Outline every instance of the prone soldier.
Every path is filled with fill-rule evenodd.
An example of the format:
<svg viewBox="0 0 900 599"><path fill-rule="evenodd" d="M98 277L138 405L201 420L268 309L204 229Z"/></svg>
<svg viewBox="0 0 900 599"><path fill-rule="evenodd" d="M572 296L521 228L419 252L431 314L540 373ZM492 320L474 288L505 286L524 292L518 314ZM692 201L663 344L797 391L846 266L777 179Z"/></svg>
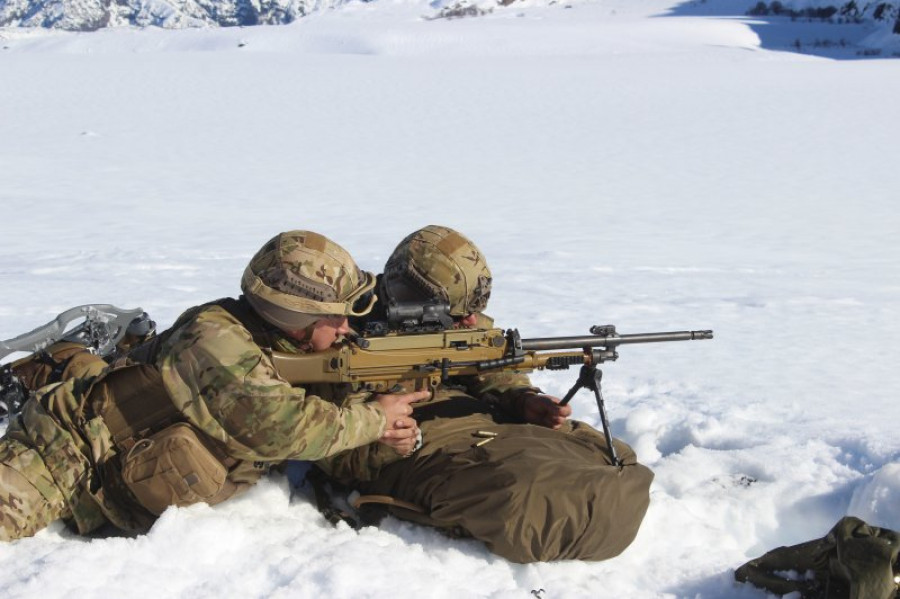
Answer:
<svg viewBox="0 0 900 599"><path fill-rule="evenodd" d="M40 389L12 418L0 444L0 541L30 536L60 517L83 535L109 523L123 530L144 531L168 505L216 504L248 488L272 465L289 459L315 460L373 442L392 452L408 453L418 433L409 404L427 394L382 395L341 408L332 402L330 386L293 387L278 375L267 352L273 349L297 353L324 351L349 331L348 316L360 317L373 307L356 301L374 287L374 275L360 270L345 249L321 235L303 230L278 234L257 252L242 275L240 299L224 298L186 311L169 330L133 349L126 357L109 367L101 358L71 347L63 348L74 376ZM31 382L47 378L40 366L31 373Z"/></svg>
<svg viewBox="0 0 900 599"><path fill-rule="evenodd" d="M631 447L614 439L615 454L611 453L605 436L585 423L567 419L572 409L533 386L525 374L508 372L457 377L434 390L433 396L412 406L421 435L421 444L407 457L372 443L321 460L316 464L327 476L364 494L356 504L379 503L394 515L483 541L491 551L517 563L568 559L601 560L617 556L632 542L648 507L652 471L638 463ZM481 252L469 239L447 227L427 226L406 237L389 257L378 285L379 301L372 313L353 322L358 331L382 329L390 313L403 313L403 306L449 305L448 323L438 309L432 322L436 326L491 328L492 320L483 314L490 295L492 276Z"/></svg>

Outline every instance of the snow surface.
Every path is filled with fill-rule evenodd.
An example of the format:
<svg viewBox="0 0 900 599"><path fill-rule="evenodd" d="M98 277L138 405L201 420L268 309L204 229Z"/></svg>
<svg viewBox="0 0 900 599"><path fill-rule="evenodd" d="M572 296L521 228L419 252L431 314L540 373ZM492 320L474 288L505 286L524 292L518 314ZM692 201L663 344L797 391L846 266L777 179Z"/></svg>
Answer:
<svg viewBox="0 0 900 599"><path fill-rule="evenodd" d="M147 309L164 328L187 306L238 292L238 278L251 254L274 233L290 228L314 229L341 241L366 269L378 270L398 240L419 226L437 222L461 229L484 249L496 276L490 311L501 326L518 327L525 337L585 334L592 324L617 323L620 333L714 328L713 341L624 347L619 362L605 366L604 388L613 428L656 473L649 513L635 542L621 557L602 563L509 564L472 541L449 540L431 530L390 519L379 529L333 528L314 509L308 492L275 475L242 497L218 506L168 510L147 536L82 539L57 523L32 538L0 546L0 587L5 597L467 597L762 598L766 593L732 583L733 567L773 547L819 537L846 512L900 530L900 449L896 339L900 338L900 221L897 205L900 61L834 53L829 57L767 50L753 20L679 15L666 0L597 2L503 10L479 19L424 20L427 5L411 2L352 4L282 27L187 31L115 30L75 34L3 30L0 46L0 282L0 338L18 336L77 303L102 302ZM536 374L544 389L561 396L575 374ZM578 418L597 424L594 402L586 392L573 401Z"/></svg>

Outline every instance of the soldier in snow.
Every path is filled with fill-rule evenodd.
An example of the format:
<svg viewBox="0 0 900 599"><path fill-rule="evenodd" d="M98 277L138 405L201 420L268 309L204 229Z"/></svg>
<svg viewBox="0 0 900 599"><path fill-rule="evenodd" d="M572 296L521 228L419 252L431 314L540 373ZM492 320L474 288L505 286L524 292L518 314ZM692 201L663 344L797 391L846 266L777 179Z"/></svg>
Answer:
<svg viewBox="0 0 900 599"><path fill-rule="evenodd" d="M349 331L347 316L362 316L372 305L354 308L359 298L374 287L374 275L361 271L345 249L317 233L293 230L274 237L253 257L240 282L244 296L219 300L188 310L167 331L131 351L126 358L111 366L85 350L65 348L66 381L43 387L11 421L0 443L0 541L28 537L60 517L82 534L108 523L125 530L145 530L167 506L221 502L256 482L271 465L290 459L317 460L373 442L398 456L411 452L418 432L408 404L428 394L382 395L341 407L328 396L334 386L293 387L280 378L265 350L323 352ZM47 380L54 365L34 362L25 384L34 387Z"/></svg>
<svg viewBox="0 0 900 599"><path fill-rule="evenodd" d="M526 562L568 559L601 560L618 555L633 541L648 506L652 471L637 462L633 450L619 440L614 441L622 466L613 465L604 435L584 423L567 419L572 410L533 386L525 374L499 373L455 378L450 385L438 387L432 397L413 406L422 442L412 455L403 457L378 444L369 444L320 460L317 464L330 478L365 494L358 503L379 502L396 516L441 528L449 533L480 539L492 551L514 562ZM463 235L446 227L428 226L411 234L399 244L387 262L378 288L379 300L374 311L353 325L362 331L375 319L384 318L387 306L412 303L449 305L452 326L490 328L493 322L483 314L491 291L491 273L479 249ZM354 399L350 396L343 405L350 408Z"/></svg>

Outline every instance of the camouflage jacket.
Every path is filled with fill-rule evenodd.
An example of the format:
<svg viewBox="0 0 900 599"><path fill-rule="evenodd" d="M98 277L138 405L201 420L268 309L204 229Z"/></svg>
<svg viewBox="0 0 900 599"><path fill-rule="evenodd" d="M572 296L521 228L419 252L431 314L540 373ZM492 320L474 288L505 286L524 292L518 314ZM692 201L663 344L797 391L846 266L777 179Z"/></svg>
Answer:
<svg viewBox="0 0 900 599"><path fill-rule="evenodd" d="M317 385L315 390L293 387L278 376L264 349L270 347L283 351L299 351L288 339L269 328L249 326L219 304L234 306L234 300L224 300L189 310L154 343L151 362L160 370L163 386L183 418L207 436L218 441L235 464L229 468L228 478L240 486L254 483L261 476L266 464L291 459L315 460L378 440L386 426L382 410L374 404L358 401L341 408L339 390L330 385ZM99 373L86 370L83 376L42 388L35 399L27 401L19 418L11 423L7 435L38 450L59 493L48 487L42 493L66 504L64 511L81 533L87 533L109 521L121 529L140 530L149 527L154 518L137 506L124 490L120 472L122 456L107 422L95 410L104 392L104 382L114 370Z"/></svg>
<svg viewBox="0 0 900 599"><path fill-rule="evenodd" d="M378 440L386 426L382 410L375 404L362 402L341 407L300 387L293 387L279 376L263 347L294 352L299 351L285 336L269 334L267 339L256 338L229 310L211 304L188 318L162 344L156 363L162 375L165 388L179 411L197 428L225 445L227 453L236 459L253 461L314 460Z"/></svg>

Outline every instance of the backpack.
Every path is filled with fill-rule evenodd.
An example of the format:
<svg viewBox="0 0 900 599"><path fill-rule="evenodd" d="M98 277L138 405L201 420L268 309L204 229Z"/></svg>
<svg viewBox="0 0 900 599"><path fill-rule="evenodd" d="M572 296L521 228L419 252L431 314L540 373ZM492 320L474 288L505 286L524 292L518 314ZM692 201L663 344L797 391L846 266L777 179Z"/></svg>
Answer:
<svg viewBox="0 0 900 599"><path fill-rule="evenodd" d="M844 517L823 538L791 546L777 548L744 564L735 571L735 579L740 582L746 582L780 595L799 591L803 599L899 599L898 586L900 582L898 556L900 549L900 533L890 529L874 527L855 517Z"/></svg>

